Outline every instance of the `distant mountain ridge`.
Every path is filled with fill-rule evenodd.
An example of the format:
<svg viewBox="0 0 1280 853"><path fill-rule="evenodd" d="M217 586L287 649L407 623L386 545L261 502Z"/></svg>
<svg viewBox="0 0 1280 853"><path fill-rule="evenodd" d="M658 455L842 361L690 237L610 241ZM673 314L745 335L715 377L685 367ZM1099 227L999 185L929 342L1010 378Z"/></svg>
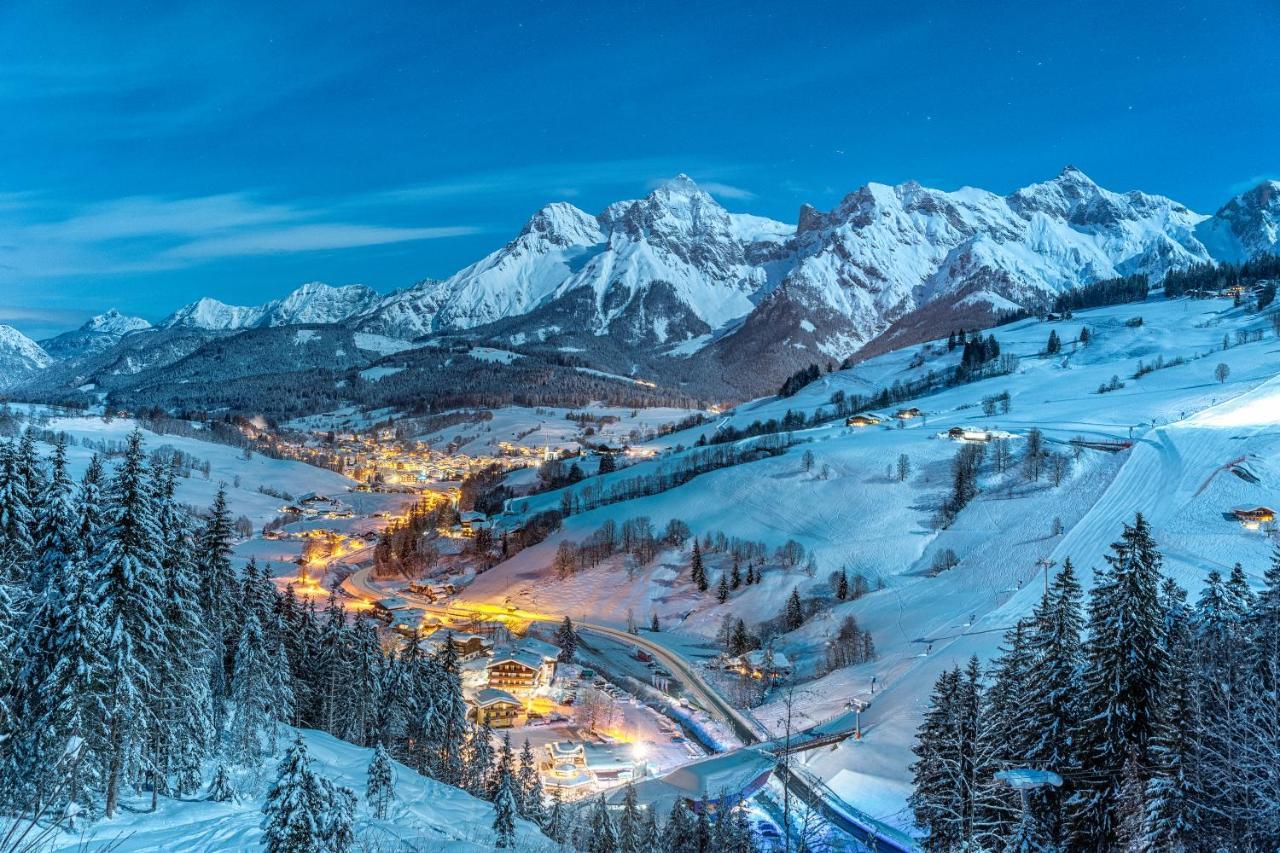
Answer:
<svg viewBox="0 0 1280 853"><path fill-rule="evenodd" d="M858 353L892 328L896 346L931 337L955 323L971 327L988 324L1003 312L1042 306L1066 290L1104 278L1141 272L1157 283L1167 271L1213 260L1237 261L1276 251L1280 218L1280 184L1270 181L1237 196L1209 217L1159 194L1107 191L1071 165L1052 178L1003 195L971 187L942 192L911 181L894 186L870 183L850 193L828 212L802 205L795 225L726 210L685 174L665 182L643 198L615 202L595 216L563 201L539 209L510 242L447 278L427 280L384 296L362 285L306 284L281 299L256 306L232 306L207 297L185 306L158 324L158 329L189 329L217 335L303 324L333 324L404 341L465 342L569 354L596 369L724 395L759 393L802 364L837 361ZM52 357L65 361L122 344L147 325L110 312L78 331L44 342ZM135 341L123 369L132 370L139 352Z"/></svg>
<svg viewBox="0 0 1280 853"><path fill-rule="evenodd" d="M233 306L207 297L183 307L161 322L160 327L169 328L178 326L216 331L228 331L252 328L321 323L340 323L358 315L376 305L381 298L376 291L362 285L333 286L320 282L311 282L301 286L283 298L257 306Z"/></svg>

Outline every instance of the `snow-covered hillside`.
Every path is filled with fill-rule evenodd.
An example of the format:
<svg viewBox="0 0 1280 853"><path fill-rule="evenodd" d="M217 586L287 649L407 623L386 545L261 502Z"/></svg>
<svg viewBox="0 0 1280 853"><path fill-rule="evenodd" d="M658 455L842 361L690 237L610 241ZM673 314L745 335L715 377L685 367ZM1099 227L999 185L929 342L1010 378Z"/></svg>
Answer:
<svg viewBox="0 0 1280 853"><path fill-rule="evenodd" d="M428 779L399 763L392 764L396 798L385 820L372 816L364 800L367 771L373 752L319 731L300 731L315 772L329 781L357 792L356 835L370 849L411 849L459 853L479 853L493 849L493 806L456 788ZM262 849L262 804L275 772L275 761L267 761L258 773L241 773L233 779L240 798L232 803L162 798L157 812L149 812L149 799L134 810L123 811L115 820L97 822L89 827L84 837L68 834L53 847L59 851L186 851L190 853L221 853ZM556 847L531 824L517 819L518 850L549 851ZM287 745L295 730L284 728L281 746Z"/></svg>
<svg viewBox="0 0 1280 853"><path fill-rule="evenodd" d="M1074 560L1085 580L1135 511L1148 516L1168 572L1195 595L1206 572L1241 562L1253 583L1259 583L1273 545L1261 531L1245 529L1228 515L1234 507L1280 504L1280 390L1271 320L1222 300L1152 300L1080 312L1066 322L1023 321L992 329L1004 352L1021 358L1015 373L948 388L902 403L921 408L925 417L868 428L847 428L841 420L801 430L785 454L701 475L677 489L570 516L562 533L479 576L465 597L491 603L509 601L543 612L590 614L591 621L623 625L629 609L643 622L653 610L665 626L656 639L707 653L725 613L754 622L778 616L790 591L826 598L833 607L777 642L808 680L819 675L826 644L846 614L872 633L879 653L874 662L838 670L802 687L800 703L808 721L828 717L854 698L871 700L862 740L811 754L805 762L851 804L905 827L911 744L936 675L975 654L989 659L1005 629L1030 612L1040 593L1043 561ZM604 522L647 516L659 531L672 517L686 521L695 533L720 532L777 547L793 539L816 558L814 575L769 558L761 583L733 593L724 605L695 589L689 578L689 553L668 549L651 565L631 569L617 558L558 582L549 569L560 540L582 541ZM823 377L789 399L769 398L740 406L715 423L652 442L657 458L606 476L615 481L658 469L716 428L830 408L834 392L865 395L957 363L944 344L898 350ZM1032 482L1017 464L1001 474L984 465L977 496L945 530L933 522L952 485L952 463L960 444L945 437L951 427L1008 432L1015 461L1031 428L1042 430L1048 449L1064 461L1060 485L1047 473ZM856 601L835 603L828 592L828 574L843 568L868 578L873 590ZM984 415L981 399L1008 391L1011 409ZM560 505L559 491L528 500L528 512ZM1042 356L1050 330L1066 342L1059 355ZM713 587L728 559L715 554L708 559ZM1087 446L1133 440L1133 448L1116 453ZM768 726L781 710L768 704L755 713ZM955 567L936 573L936 559L949 549ZM899 482L896 461L906 455L910 474ZM1088 345L1076 343L1084 326L1091 332ZM1098 393L1114 376L1123 387Z"/></svg>
<svg viewBox="0 0 1280 853"><path fill-rule="evenodd" d="M0 324L0 391L15 385L51 364L54 360L37 343L10 326Z"/></svg>
<svg viewBox="0 0 1280 853"><path fill-rule="evenodd" d="M277 517L281 499L264 493L260 489L284 490L294 494L343 494L353 482L338 473L290 460L271 459L256 453L246 460L242 450L228 445L177 435L161 435L143 429L144 442L149 453L168 448L179 451L202 463L208 462L209 474L197 469L178 479L177 497L180 502L203 510L210 505L219 486L225 485L229 507L235 516L244 515L258 528ZM78 480L94 452L103 453L119 449L137 424L132 418L117 418L107 421L97 417L72 416L41 408L24 407L25 411L50 414L41 427L66 434L75 441L68 449L68 468Z"/></svg>

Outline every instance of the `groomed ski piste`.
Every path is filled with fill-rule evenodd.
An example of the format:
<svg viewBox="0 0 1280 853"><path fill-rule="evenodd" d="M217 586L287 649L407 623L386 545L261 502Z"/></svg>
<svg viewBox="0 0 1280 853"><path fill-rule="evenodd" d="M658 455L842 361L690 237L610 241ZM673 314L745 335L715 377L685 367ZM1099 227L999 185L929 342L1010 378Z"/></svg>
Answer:
<svg viewBox="0 0 1280 853"><path fill-rule="evenodd" d="M1230 518L1232 508L1280 503L1280 345L1270 319L1226 301L1152 298L1145 301L1077 312L1066 321L1025 320L986 331L1020 361L1014 373L956 386L878 410L885 424L858 429L838 420L792 433L796 443L779 456L706 473L670 491L570 516L559 534L479 576L463 595L467 601L508 604L623 627L629 613L643 626L657 612L664 630L649 636L694 660L715 654L714 636L726 612L752 623L777 617L793 587L804 596L826 592L831 571L862 572L874 585L868 596L835 605L774 644L797 664L795 700L803 726L841 714L851 699L869 700L862 739L804 755L803 764L847 803L890 825L909 830L910 749L933 683L944 669L994 655L1004 630L1031 612L1043 589L1043 564L1072 559L1086 584L1124 524L1143 512L1165 557L1165 569L1195 596L1209 570L1227 571L1238 560L1256 585L1270 557L1271 540ZM715 582L728 564L723 554L707 557L712 591L699 594L689 579L689 548L664 550L650 566L628 567L620 556L560 581L549 568L560 539L583 540L608 518L620 522L646 515L660 531L670 518L683 519L697 535L718 531L777 547L792 538L813 552L815 574L768 561L763 582L734 592L726 604L716 603ZM770 398L744 404L703 428L677 433L649 446L660 455L604 477L621 480L670 463L713 429L830 407L833 392L864 395L958 362L960 349L948 353L943 340L919 367L910 366L921 345L896 351L823 376L790 399ZM978 495L945 530L933 524L939 507L951 488L951 464L959 445L945 434L953 426L1012 433L1013 470L997 476L984 464ZM825 644L846 614L875 637L877 660L819 676ZM1042 430L1048 449L1073 459L1061 485L1027 481L1020 472L1021 442L1032 427ZM776 728L783 709L777 697L751 712L768 728ZM982 397L1009 393L1009 413L983 415ZM524 500L525 513L560 506L559 491ZM948 548L959 562L935 575L933 557ZM899 426L892 413L913 405L925 414ZM909 456L912 473L900 483L893 469L900 454ZM1051 329L1064 341L1060 354L1042 355ZM1140 364L1183 362L1133 378ZM1259 340L1237 343L1240 332L1263 332ZM1088 345L1075 344L1084 325L1091 331ZM1124 387L1098 393L1115 375ZM801 463L806 449L815 457L810 471ZM1074 453L1075 437L1095 446ZM1230 372L1219 382L1218 364Z"/></svg>

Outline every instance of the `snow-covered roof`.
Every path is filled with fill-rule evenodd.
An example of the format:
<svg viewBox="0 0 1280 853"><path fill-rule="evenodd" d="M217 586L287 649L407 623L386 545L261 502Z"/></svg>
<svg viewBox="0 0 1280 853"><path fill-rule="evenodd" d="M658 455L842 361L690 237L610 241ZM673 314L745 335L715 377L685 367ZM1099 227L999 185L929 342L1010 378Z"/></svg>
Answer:
<svg viewBox="0 0 1280 853"><path fill-rule="evenodd" d="M745 663L756 668L763 667L766 663L766 650L752 650L742 657ZM775 650L772 653L772 666L778 669L789 668L791 665L789 660L783 652Z"/></svg>
<svg viewBox="0 0 1280 853"><path fill-rule="evenodd" d="M508 662L513 662L534 670L540 669L544 661L540 654L520 649L515 649L502 652L496 652L488 664L489 668Z"/></svg>
<svg viewBox="0 0 1280 853"><path fill-rule="evenodd" d="M487 687L476 692L472 699L473 704L479 707L487 707L501 703L505 703L520 706L520 701L506 691L497 688Z"/></svg>

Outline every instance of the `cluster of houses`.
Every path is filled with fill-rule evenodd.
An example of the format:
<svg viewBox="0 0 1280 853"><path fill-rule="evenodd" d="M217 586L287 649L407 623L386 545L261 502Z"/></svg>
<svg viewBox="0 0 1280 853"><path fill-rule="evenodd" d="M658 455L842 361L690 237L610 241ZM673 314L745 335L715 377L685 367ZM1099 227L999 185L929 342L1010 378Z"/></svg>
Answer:
<svg viewBox="0 0 1280 853"><path fill-rule="evenodd" d="M474 471L493 463L520 466L525 464L523 460L497 457L477 457L432 450L425 442L400 441L393 429L379 429L366 433L344 432L335 433L331 442L324 436L315 433L302 444L280 442L276 449L287 458L295 458L337 471L363 484L373 485L414 487L433 482L448 482L461 480Z"/></svg>
<svg viewBox="0 0 1280 853"><path fill-rule="evenodd" d="M792 664L783 652L770 649L756 649L739 656L726 658L721 665L722 670L757 680L778 681L791 677L792 672Z"/></svg>
<svg viewBox="0 0 1280 853"><path fill-rule="evenodd" d="M880 425L885 422L885 418L875 413L866 412L849 416L845 422L846 426L853 427L868 427ZM917 407L901 408L889 416L900 421L906 421L924 417L924 412Z"/></svg>

